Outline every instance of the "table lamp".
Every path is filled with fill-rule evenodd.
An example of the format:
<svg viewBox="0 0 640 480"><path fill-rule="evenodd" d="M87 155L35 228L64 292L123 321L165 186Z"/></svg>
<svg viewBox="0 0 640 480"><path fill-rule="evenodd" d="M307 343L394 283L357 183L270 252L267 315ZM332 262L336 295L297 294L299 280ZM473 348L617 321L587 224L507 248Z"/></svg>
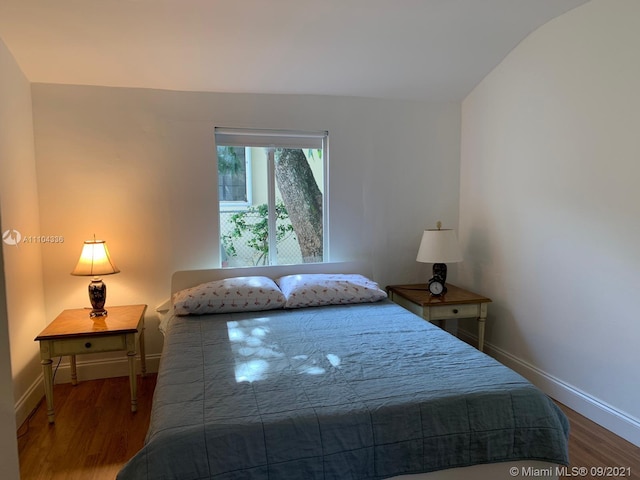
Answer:
<svg viewBox="0 0 640 480"><path fill-rule="evenodd" d="M101 240L96 240L95 235L93 240L85 241L81 253L78 263L70 274L80 276L91 276L93 277L88 287L89 296L92 307L90 314L90 318L102 317L107 315L107 310L104 309L106 298L106 286L102 281L100 276L118 273L120 272L111 259L105 241Z"/></svg>
<svg viewBox="0 0 640 480"><path fill-rule="evenodd" d="M416 261L426 263L433 263L432 277L428 283L428 288L432 295L438 296L446 294L446 288L445 284L447 275L447 267L446 263L453 263L462 261L462 257L456 235L454 230L441 228L441 222L437 222L437 229L424 231L417 256Z"/></svg>

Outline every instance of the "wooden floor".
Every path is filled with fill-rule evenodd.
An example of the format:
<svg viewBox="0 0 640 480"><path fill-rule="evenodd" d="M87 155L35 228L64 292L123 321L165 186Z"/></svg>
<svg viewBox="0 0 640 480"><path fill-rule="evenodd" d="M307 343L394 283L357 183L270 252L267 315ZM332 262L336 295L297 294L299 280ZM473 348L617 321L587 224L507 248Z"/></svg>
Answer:
<svg viewBox="0 0 640 480"><path fill-rule="evenodd" d="M54 392L56 415L56 425L48 425L46 417L46 408L43 401L29 421L18 430L21 474L21 480L113 480L123 464L142 446L149 421L149 416L156 376L138 377L138 412L134 414L129 411L129 392L128 377L97 380L81 382L74 388L71 384L55 385ZM616 477L640 480L640 448L618 437L571 410L561 405L571 423L569 474L572 467L587 467L588 475L582 475L576 470L574 475L563 478L598 479L612 478L612 475L589 475L590 467L629 467L630 475Z"/></svg>
<svg viewBox="0 0 640 480"><path fill-rule="evenodd" d="M592 470L595 475L580 476L580 472L574 470L575 474L564 478L602 479L611 478L623 478L640 479L640 448L621 438L565 406L559 404L569 419L571 428L569 446L570 468L586 467L591 474ZM628 472L614 477L611 473L599 475L600 472L597 467L620 467L627 468Z"/></svg>
<svg viewBox="0 0 640 480"><path fill-rule="evenodd" d="M155 387L156 375L150 374L144 377L138 377L138 411L134 414L130 410L129 378L124 377L86 381L81 381L74 387L70 384L54 385L54 404L57 422L53 425L48 423L46 413L46 403L42 401L30 420L18 428L21 479L92 480L113 480L123 464L139 450L144 441L149 422L153 391Z"/></svg>

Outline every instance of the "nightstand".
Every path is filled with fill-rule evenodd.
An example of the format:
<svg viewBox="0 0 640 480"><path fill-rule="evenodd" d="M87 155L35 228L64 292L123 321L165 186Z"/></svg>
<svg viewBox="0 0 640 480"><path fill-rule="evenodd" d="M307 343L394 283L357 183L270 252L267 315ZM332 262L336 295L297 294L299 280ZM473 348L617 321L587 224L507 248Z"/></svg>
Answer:
<svg viewBox="0 0 640 480"><path fill-rule="evenodd" d="M43 368L48 421L54 424L52 357L70 355L72 385L77 385L76 355L90 353L117 351L126 351L128 356L131 399L131 412L137 411L137 387L135 363L136 351L136 342L139 346L142 375L146 375L146 364L144 344L144 315L147 305L131 305L127 306L112 306L108 308L108 315L92 319L88 316L91 309L86 308L65 310L34 339L40 342L41 363Z"/></svg>
<svg viewBox="0 0 640 480"><path fill-rule="evenodd" d="M395 285L386 287L391 300L428 321L442 321L450 319L471 318L476 318L478 325L478 349L483 352L485 324L487 313L487 306L492 300L490 299L447 283L447 294L441 297L431 296L427 289L427 284L413 284L411 285Z"/></svg>

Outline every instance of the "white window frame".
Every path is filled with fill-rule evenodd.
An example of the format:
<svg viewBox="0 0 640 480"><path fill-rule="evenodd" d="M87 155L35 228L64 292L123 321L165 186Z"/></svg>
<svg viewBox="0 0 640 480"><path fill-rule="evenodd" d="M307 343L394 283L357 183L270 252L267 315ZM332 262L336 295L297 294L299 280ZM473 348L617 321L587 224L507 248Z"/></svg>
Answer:
<svg viewBox="0 0 640 480"><path fill-rule="evenodd" d="M323 257L322 263L329 262L329 250L328 193L329 189L328 174L329 157L328 146L328 131L303 131L215 127L215 145L228 146L285 148L321 148L323 152ZM268 220L269 228L269 265L277 265L276 234L276 227L275 208L270 208ZM268 168L268 201L270 206L275 206L275 167L273 155L269 155Z"/></svg>

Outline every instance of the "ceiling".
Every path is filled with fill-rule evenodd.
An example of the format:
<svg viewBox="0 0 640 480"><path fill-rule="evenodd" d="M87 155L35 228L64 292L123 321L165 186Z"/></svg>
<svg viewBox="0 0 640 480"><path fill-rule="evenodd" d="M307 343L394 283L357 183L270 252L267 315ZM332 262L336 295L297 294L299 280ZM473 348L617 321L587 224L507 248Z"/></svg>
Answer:
<svg viewBox="0 0 640 480"><path fill-rule="evenodd" d="M0 0L0 35L30 82L153 88L171 90L336 95L439 101L458 101L465 97L517 44L538 27L588 0L156 0Z"/></svg>

